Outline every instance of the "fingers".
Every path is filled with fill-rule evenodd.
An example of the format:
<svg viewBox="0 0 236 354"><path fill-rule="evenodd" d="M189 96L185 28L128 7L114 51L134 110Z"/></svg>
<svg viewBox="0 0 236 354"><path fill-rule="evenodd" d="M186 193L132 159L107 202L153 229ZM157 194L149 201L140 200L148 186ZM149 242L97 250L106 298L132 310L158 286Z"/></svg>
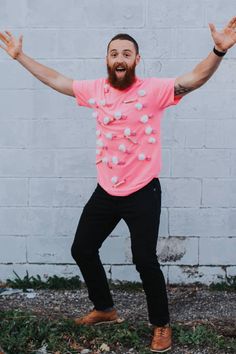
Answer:
<svg viewBox="0 0 236 354"><path fill-rule="evenodd" d="M211 31L212 35L213 34L216 32L216 28L214 24L210 23L209 22L209 27Z"/></svg>
<svg viewBox="0 0 236 354"><path fill-rule="evenodd" d="M6 37L3 33L0 32L0 38L6 45L8 42L8 41Z"/></svg>
<svg viewBox="0 0 236 354"><path fill-rule="evenodd" d="M228 28L232 28L232 29L236 28L236 16L234 17L230 20L230 21L227 26Z"/></svg>
<svg viewBox="0 0 236 354"><path fill-rule="evenodd" d="M6 48L0 44L0 48L1 48L6 51Z"/></svg>
<svg viewBox="0 0 236 354"><path fill-rule="evenodd" d="M19 39L20 45L22 45L23 39L23 35L20 35Z"/></svg>

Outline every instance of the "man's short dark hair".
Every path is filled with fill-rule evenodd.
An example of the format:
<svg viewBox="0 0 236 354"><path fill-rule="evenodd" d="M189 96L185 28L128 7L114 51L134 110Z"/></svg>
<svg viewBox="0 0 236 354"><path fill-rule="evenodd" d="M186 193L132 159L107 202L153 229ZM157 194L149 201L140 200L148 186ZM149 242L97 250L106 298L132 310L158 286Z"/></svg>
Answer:
<svg viewBox="0 0 236 354"><path fill-rule="evenodd" d="M136 54L139 54L139 48L138 44L135 39L128 34L124 33L120 33L118 34L112 38L108 44L107 49L107 53L109 49L109 47L111 42L115 40L126 40L130 41L134 44L136 52Z"/></svg>

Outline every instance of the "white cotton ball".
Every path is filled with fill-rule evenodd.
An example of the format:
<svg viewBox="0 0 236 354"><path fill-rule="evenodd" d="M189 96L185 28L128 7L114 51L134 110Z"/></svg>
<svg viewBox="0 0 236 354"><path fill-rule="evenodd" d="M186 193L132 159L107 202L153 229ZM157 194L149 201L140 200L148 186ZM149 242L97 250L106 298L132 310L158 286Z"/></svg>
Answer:
<svg viewBox="0 0 236 354"><path fill-rule="evenodd" d="M156 141L157 140L153 137L150 137L148 141L150 143L155 143Z"/></svg>
<svg viewBox="0 0 236 354"><path fill-rule="evenodd" d="M135 107L137 110L141 110L143 108L143 104L139 102L135 104Z"/></svg>
<svg viewBox="0 0 236 354"><path fill-rule="evenodd" d="M151 126L149 126L145 128L145 132L147 135L151 134L153 130Z"/></svg>
<svg viewBox="0 0 236 354"><path fill-rule="evenodd" d="M146 157L144 153L140 153L138 156L138 158L141 162L142 161L146 159Z"/></svg>
<svg viewBox="0 0 236 354"><path fill-rule="evenodd" d="M125 136L130 136L131 135L131 131L130 128L125 128L124 133Z"/></svg>
<svg viewBox="0 0 236 354"><path fill-rule="evenodd" d="M105 106L106 104L106 103L105 99L101 100L100 99L100 104L101 106Z"/></svg>
<svg viewBox="0 0 236 354"><path fill-rule="evenodd" d="M104 145L103 141L100 139L99 139L96 141L96 145L100 147L103 147Z"/></svg>
<svg viewBox="0 0 236 354"><path fill-rule="evenodd" d="M149 118L148 115L143 115L140 119L141 122L143 123L147 123Z"/></svg>
<svg viewBox="0 0 236 354"><path fill-rule="evenodd" d="M100 149L96 149L96 155L100 155L101 154L101 150Z"/></svg>
<svg viewBox="0 0 236 354"><path fill-rule="evenodd" d="M116 184L118 181L118 177L117 176L113 176L111 179L112 184Z"/></svg>
<svg viewBox="0 0 236 354"><path fill-rule="evenodd" d="M101 131L100 130L96 130L96 135L98 138L101 134Z"/></svg>
<svg viewBox="0 0 236 354"><path fill-rule="evenodd" d="M114 113L114 118L117 120L121 119L122 115L122 113L118 111Z"/></svg>
<svg viewBox="0 0 236 354"><path fill-rule="evenodd" d="M90 105L94 105L96 102L94 98L89 98L88 102Z"/></svg>
<svg viewBox="0 0 236 354"><path fill-rule="evenodd" d="M126 152L126 146L124 144L120 144L118 148L120 150L118 151Z"/></svg>
<svg viewBox="0 0 236 354"><path fill-rule="evenodd" d="M110 118L108 117L104 117L103 122L104 124L108 124L110 122Z"/></svg>
<svg viewBox="0 0 236 354"><path fill-rule="evenodd" d="M109 132L105 134L106 138L111 140L113 137L112 133Z"/></svg>
<svg viewBox="0 0 236 354"><path fill-rule="evenodd" d="M117 156L113 156L112 159L111 159L113 164L117 165L118 164L118 160Z"/></svg>
<svg viewBox="0 0 236 354"><path fill-rule="evenodd" d="M146 91L144 90L139 90L138 93L138 95L142 97L146 95Z"/></svg>

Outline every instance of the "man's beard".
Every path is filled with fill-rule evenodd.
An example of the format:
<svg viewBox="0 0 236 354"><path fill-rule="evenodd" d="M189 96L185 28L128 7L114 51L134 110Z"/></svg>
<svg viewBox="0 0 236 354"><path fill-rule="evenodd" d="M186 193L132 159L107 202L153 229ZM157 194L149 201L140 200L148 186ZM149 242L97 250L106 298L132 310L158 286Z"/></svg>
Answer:
<svg viewBox="0 0 236 354"><path fill-rule="evenodd" d="M135 71L136 64L135 63L130 67L128 67L126 63L121 63L123 64L114 64L112 67L107 64L108 80L111 86L119 90L124 90L131 86L136 80ZM116 71L117 67L122 67L125 69L125 73L123 77L124 78L117 78Z"/></svg>

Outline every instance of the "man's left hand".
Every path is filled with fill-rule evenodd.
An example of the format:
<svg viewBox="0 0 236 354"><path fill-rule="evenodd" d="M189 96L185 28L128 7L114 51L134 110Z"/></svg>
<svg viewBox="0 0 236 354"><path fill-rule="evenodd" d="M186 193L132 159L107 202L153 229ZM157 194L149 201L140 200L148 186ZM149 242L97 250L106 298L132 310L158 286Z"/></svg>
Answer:
<svg viewBox="0 0 236 354"><path fill-rule="evenodd" d="M211 23L209 23L209 25L211 32L212 37L215 43L215 48L220 51L225 52L230 48L236 43L236 17L233 17L229 23L227 25L222 31L217 31L215 26Z"/></svg>

